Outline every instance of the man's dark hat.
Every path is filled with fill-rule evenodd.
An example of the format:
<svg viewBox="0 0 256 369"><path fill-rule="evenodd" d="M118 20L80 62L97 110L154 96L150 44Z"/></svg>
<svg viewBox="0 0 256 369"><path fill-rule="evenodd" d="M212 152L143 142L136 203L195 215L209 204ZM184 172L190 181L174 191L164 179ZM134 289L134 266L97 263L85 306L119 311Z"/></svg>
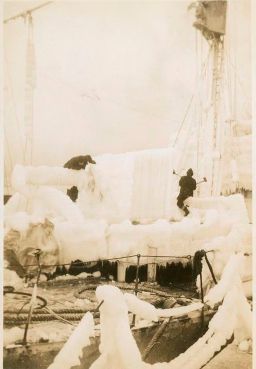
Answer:
<svg viewBox="0 0 256 369"><path fill-rule="evenodd" d="M193 176L193 172L192 168L191 168L187 170L187 175L189 175Z"/></svg>

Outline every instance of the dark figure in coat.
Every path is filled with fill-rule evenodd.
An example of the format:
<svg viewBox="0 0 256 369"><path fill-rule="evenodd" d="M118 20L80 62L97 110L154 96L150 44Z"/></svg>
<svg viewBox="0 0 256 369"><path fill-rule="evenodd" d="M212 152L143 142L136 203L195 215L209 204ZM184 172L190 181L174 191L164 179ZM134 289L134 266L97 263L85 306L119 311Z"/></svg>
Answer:
<svg viewBox="0 0 256 369"><path fill-rule="evenodd" d="M65 163L64 168L72 169L74 170L78 170L85 169L85 168L88 163L95 164L97 164L96 163L89 154L84 156L80 156L74 157L67 162ZM76 186L73 186L73 187L67 190L67 194L74 203L77 199L78 195L78 190Z"/></svg>
<svg viewBox="0 0 256 369"><path fill-rule="evenodd" d="M189 197L193 196L193 192L196 188L196 182L194 178L193 177L193 171L191 168L187 171L187 175L180 178L179 184L180 188L180 192L177 198L177 206L185 212L186 217L189 213L188 207L184 205L184 201Z"/></svg>

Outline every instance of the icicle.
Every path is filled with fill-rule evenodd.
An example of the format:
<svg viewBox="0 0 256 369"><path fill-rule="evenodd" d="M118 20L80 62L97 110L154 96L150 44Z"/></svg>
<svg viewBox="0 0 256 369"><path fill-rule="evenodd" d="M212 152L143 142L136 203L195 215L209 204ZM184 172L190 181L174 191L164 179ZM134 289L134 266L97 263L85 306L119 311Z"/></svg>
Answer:
<svg viewBox="0 0 256 369"><path fill-rule="evenodd" d="M60 351L55 358L52 364L47 369L69 369L74 366L81 364L79 357L82 353L83 348L90 345L90 341L89 337L94 336L94 323L92 314L89 312L87 312L82 319Z"/></svg>

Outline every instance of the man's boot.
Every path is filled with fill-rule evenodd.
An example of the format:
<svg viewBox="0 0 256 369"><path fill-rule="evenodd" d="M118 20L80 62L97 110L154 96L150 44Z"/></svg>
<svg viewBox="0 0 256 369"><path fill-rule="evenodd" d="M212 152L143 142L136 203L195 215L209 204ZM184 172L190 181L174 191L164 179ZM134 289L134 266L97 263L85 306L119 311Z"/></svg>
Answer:
<svg viewBox="0 0 256 369"><path fill-rule="evenodd" d="M185 213L185 217L186 216L190 213L187 206L184 206L183 209Z"/></svg>

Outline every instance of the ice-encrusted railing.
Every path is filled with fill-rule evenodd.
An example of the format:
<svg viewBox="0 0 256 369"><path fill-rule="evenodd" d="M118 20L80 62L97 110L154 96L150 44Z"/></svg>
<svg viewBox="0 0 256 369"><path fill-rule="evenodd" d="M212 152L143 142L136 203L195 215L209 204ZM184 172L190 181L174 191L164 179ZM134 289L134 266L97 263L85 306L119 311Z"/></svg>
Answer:
<svg viewBox="0 0 256 369"><path fill-rule="evenodd" d="M209 324L208 331L194 344L186 351L168 363L156 363L152 365L144 362L131 331L128 312L132 312L149 321L156 321L162 317L180 316L194 310L202 309L203 303L194 303L189 306L169 309L157 309L152 305L139 299L135 296L130 294L123 294L116 286L99 286L96 291L96 296L99 302L103 302L100 308L101 320L101 332L100 355L91 366L90 369L144 369L148 368L161 369L199 369L209 361L233 336L238 343L252 338L252 314L250 306L242 292L240 272L244 256L240 254L232 254L223 272L220 282L208 292L204 302L211 306L222 303ZM80 363L79 357L82 353L82 348L89 344L88 337L93 334L92 319L88 316L82 320L70 338L56 357L49 369L59 369L60 365L64 369L70 369L72 365ZM77 342L76 350L70 351L72 345Z"/></svg>

